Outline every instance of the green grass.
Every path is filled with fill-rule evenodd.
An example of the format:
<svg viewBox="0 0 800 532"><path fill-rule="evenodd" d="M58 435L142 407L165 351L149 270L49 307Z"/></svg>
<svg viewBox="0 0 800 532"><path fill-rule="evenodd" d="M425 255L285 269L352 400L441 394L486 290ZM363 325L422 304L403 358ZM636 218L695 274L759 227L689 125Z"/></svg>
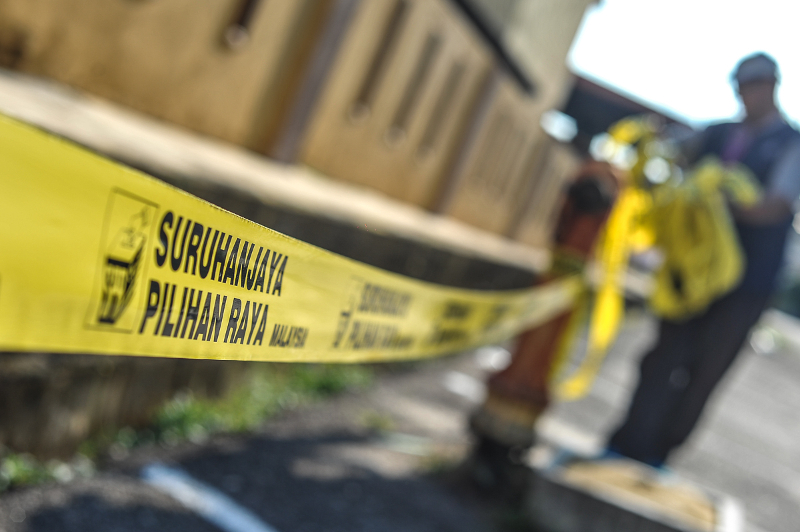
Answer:
<svg viewBox="0 0 800 532"><path fill-rule="evenodd" d="M0 492L14 487L34 485L52 481L67 482L78 476L86 477L93 475L95 467L92 461L81 455L77 455L69 462L54 460L44 463L28 454L7 453L0 460Z"/></svg>
<svg viewBox="0 0 800 532"><path fill-rule="evenodd" d="M224 397L216 400L198 397L189 392L181 392L159 409L149 426L138 430L129 427L110 429L82 443L77 455L67 462L57 461L42 462L29 455L0 451L0 491L54 481L68 481L78 476L90 476L94 470L94 461L107 457L114 459L124 458L131 449L144 445L157 444L169 447L185 441L200 443L216 432L250 432L279 412L314 402L346 391L366 388L373 382L373 370L367 366L359 365L258 363L250 366L248 375L242 383Z"/></svg>
<svg viewBox="0 0 800 532"><path fill-rule="evenodd" d="M214 432L238 432L253 430L266 419L283 410L292 408L349 390L364 388L372 382L372 371L364 366L352 365L294 365L264 364L255 366L246 383L221 400L216 401L197 398L189 394L179 395L163 407L155 418L152 429L157 440L175 441L187 439L197 441Z"/></svg>

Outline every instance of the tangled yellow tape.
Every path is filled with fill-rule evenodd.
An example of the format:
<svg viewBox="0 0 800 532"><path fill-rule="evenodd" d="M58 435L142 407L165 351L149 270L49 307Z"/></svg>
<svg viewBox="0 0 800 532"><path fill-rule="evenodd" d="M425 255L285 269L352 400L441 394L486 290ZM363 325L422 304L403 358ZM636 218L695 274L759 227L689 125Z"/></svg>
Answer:
<svg viewBox="0 0 800 532"><path fill-rule="evenodd" d="M405 278L338 256L245 220L143 174L113 162L39 130L0 116L0 351L33 351L272 361L369 361L423 357L452 352L505 339L570 307L581 286L577 278L568 278L530 290L491 292L454 289Z"/></svg>

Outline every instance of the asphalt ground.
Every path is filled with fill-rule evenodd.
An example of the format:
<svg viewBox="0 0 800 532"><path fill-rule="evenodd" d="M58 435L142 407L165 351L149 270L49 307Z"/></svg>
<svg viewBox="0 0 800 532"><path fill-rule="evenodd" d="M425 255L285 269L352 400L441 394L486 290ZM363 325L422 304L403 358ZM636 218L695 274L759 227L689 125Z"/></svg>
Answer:
<svg viewBox="0 0 800 532"><path fill-rule="evenodd" d="M213 486L280 532L323 531L495 531L495 517L474 491L458 486L440 474L459 462L468 448L464 417L472 402L445 389L441 381L449 371L476 371L473 355L466 355L416 364L391 375L384 375L369 392L343 395L311 407L294 410L271 420L260 431L249 435L219 435L202 444L185 443L170 450L155 446L136 449L128 457L104 464L93 478L8 492L0 500L0 530L10 532L35 531L117 531L140 530L191 531L219 530L139 479L143 467L154 462L176 466L207 485Z"/></svg>
<svg viewBox="0 0 800 532"><path fill-rule="evenodd" d="M484 351L413 364L400 371L386 374L368 391L345 395L281 415L250 435L217 435L202 444L187 442L173 448L143 447L101 465L94 477L6 492L0 499L0 531L126 531L130 530L213 531L220 529L141 479L141 469L154 462L176 467L224 494L276 531L502 531L514 517L453 473L469 448L465 417L480 397L482 377L496 360ZM699 429L671 465L680 477L739 499L745 507L748 532L797 532L800 519L800 371L800 353L781 348L769 355L758 355L746 348L713 398ZM598 449L621 415L636 374L635 360L652 340L653 322L647 317L632 315L596 382L591 394L579 402L554 405L537 427L542 443L588 452Z"/></svg>

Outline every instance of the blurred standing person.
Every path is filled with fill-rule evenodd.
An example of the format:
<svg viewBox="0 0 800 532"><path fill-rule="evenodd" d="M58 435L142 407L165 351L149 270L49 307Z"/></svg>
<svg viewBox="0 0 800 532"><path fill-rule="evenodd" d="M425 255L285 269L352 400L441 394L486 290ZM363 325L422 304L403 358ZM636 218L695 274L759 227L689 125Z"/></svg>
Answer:
<svg viewBox="0 0 800 532"><path fill-rule="evenodd" d="M713 303L701 314L683 321L660 320L657 344L643 357L640 365L640 379L624 421L611 437L607 446L610 455L619 454L656 467L663 466L671 451L685 442L695 426L711 393L732 363L767 303L783 259L785 241L793 220L795 202L800 194L800 133L785 121L776 103L775 90L780 78L777 63L766 54L760 53L741 59L731 78L745 112L743 121L716 124L691 137L682 144L684 156L691 165L708 155L716 156L725 164L740 163L749 168L762 185L765 194L760 202L748 208L731 207L746 265L744 276L739 286Z"/></svg>

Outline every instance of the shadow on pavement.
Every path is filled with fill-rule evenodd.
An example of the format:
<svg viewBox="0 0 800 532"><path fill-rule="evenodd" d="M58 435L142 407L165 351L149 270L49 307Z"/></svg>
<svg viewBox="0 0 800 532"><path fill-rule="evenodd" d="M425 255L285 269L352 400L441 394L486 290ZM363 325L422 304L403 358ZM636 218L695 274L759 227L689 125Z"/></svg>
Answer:
<svg viewBox="0 0 800 532"><path fill-rule="evenodd" d="M486 518L468 501L462 500L464 494L457 494L426 477L425 472L408 465L408 456L376 445L374 438L340 431L319 436L282 439L262 436L249 439L234 452L210 451L184 461L179 465L195 478L220 490L261 517L265 522L282 532L327 531L391 531L396 530L469 532L491 530Z"/></svg>
<svg viewBox="0 0 800 532"><path fill-rule="evenodd" d="M63 505L44 507L38 510L18 524L18 529L8 528L8 530L24 530L28 532L81 532L92 531L115 532L139 532L144 530L163 531L176 531L217 532L217 528L190 513L179 510L171 510L140 503L125 505L91 494L81 494L70 499ZM17 520L25 514L11 515L11 520Z"/></svg>

